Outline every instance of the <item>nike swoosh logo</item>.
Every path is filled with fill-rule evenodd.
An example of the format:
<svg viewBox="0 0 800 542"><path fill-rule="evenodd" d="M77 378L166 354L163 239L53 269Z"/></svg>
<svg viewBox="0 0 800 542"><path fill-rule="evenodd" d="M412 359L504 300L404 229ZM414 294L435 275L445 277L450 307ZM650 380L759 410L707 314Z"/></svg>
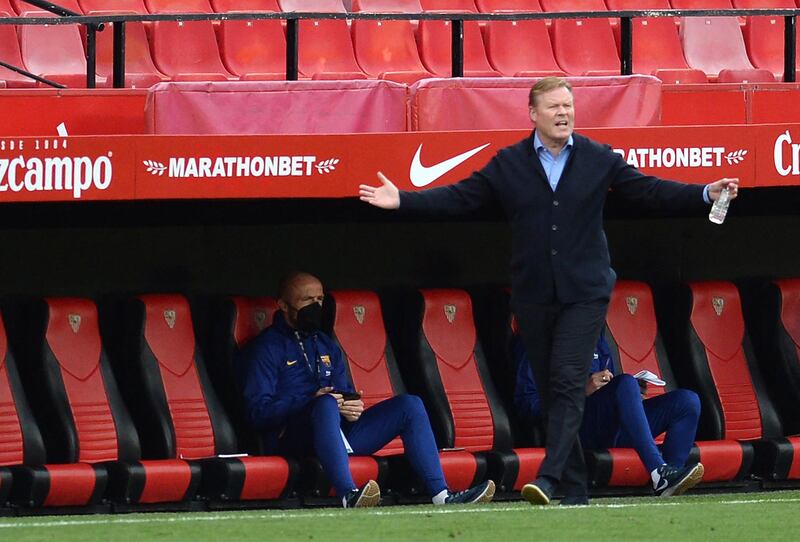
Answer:
<svg viewBox="0 0 800 542"><path fill-rule="evenodd" d="M287 366L291 366L297 363L297 360L292 360L294 361L287 361L286 364Z"/></svg>
<svg viewBox="0 0 800 542"><path fill-rule="evenodd" d="M659 482L658 486L655 489L655 491L660 491L668 486L668 481L664 478L662 478Z"/></svg>
<svg viewBox="0 0 800 542"><path fill-rule="evenodd" d="M490 145L487 143L431 166L423 166L420 159L423 144L420 144L412 161L410 171L410 178L411 182L414 186L419 188L424 187L432 183Z"/></svg>

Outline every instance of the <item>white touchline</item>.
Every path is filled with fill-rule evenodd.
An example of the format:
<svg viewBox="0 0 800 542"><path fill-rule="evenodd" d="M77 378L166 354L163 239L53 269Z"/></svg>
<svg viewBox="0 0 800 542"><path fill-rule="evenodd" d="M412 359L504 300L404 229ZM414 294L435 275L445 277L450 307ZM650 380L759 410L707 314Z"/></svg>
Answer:
<svg viewBox="0 0 800 542"><path fill-rule="evenodd" d="M508 512L535 513L588 510L601 508L612 509L647 507L667 507L709 505L738 505L795 503L800 502L800 498L774 499L746 499L723 502L709 501L701 501L690 497L686 500L662 502L654 501L638 503L594 504L587 506L545 506L541 507L521 506L498 506L450 508L427 506L390 507L365 511L369 516L421 516ZM0 529L58 527L104 525L159 524L199 522L294 519L329 517L343 517L348 511L341 510L334 512L307 511L263 513L232 512L227 514L213 513L190 513L181 516L165 517L129 517L107 516L102 519L90 520L86 519L27 522L12 523L0 521ZM22 518L15 518L11 521L17 521Z"/></svg>
<svg viewBox="0 0 800 542"><path fill-rule="evenodd" d="M410 169L410 178L411 182L414 186L419 188L427 186L479 152L491 144L487 143L431 166L423 166L420 159L423 144L420 144L413 158Z"/></svg>

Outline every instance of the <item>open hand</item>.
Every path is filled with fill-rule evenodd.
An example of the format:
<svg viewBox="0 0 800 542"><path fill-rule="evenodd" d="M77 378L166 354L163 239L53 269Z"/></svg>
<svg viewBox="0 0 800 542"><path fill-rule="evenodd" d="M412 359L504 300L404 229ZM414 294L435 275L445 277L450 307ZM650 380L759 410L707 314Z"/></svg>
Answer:
<svg viewBox="0 0 800 542"><path fill-rule="evenodd" d="M398 209L400 205L399 189L381 172L377 173L378 178L381 182L381 186L374 187L369 185L362 184L359 188L359 195L361 200L374 206L385 209Z"/></svg>

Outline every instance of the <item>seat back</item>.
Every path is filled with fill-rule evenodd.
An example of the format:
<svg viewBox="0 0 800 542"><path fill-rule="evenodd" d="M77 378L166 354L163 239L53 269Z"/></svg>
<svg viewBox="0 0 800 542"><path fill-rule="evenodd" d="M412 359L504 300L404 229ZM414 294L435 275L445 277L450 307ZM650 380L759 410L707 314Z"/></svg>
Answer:
<svg viewBox="0 0 800 542"><path fill-rule="evenodd" d="M147 38L144 23L131 21L125 24L125 58L126 86L137 88L147 88L159 82L168 80L168 78L159 72L154 63L151 56L149 42ZM97 72L111 82L113 78L113 23L109 23L106 31L97 34L97 53L96 60ZM88 15L129 14L135 14L131 11L90 11Z"/></svg>
<svg viewBox="0 0 800 542"><path fill-rule="evenodd" d="M342 75L342 78L365 78L356 61L349 29L346 21L329 19L317 20L310 20L306 19L300 21L299 28L300 37L299 46L299 72L308 77L325 78L325 74Z"/></svg>
<svg viewBox="0 0 800 542"><path fill-rule="evenodd" d="M488 21L485 32L486 52L491 65L504 76L564 75L563 71L555 60L547 28L543 20L521 20L519 21Z"/></svg>
<svg viewBox="0 0 800 542"><path fill-rule="evenodd" d="M345 8L341 0L278 0L280 7L283 12L346 12Z"/></svg>
<svg viewBox="0 0 800 542"><path fill-rule="evenodd" d="M149 13L145 5L144 0L79 0L79 3L84 13L88 14L93 11L107 11L111 10L129 12L133 12L139 14L145 14Z"/></svg>
<svg viewBox="0 0 800 542"><path fill-rule="evenodd" d="M3 437L0 441L0 466L7 466L24 464L41 465L45 463L45 450L42 436L26 397L14 357L10 349L2 316L0 316L0 433ZM0 486L0 495L6 488Z"/></svg>
<svg viewBox="0 0 800 542"><path fill-rule="evenodd" d="M536 12L543 11L538 0L476 0L476 6L479 12L488 13L499 11L509 11Z"/></svg>
<svg viewBox="0 0 800 542"><path fill-rule="evenodd" d="M211 21L155 21L152 30L152 44L153 60L160 71L173 79L180 79L196 75L205 80L228 80L231 76L224 67L221 60L214 30Z"/></svg>
<svg viewBox="0 0 800 542"><path fill-rule="evenodd" d="M85 87L87 66L83 44L79 29L76 25L52 25L48 26L34 25L23 25L18 28L21 55L25 66L32 73L52 79L68 86ZM36 15L36 12L25 11L25 14ZM38 16L44 16L40 11Z"/></svg>
<svg viewBox="0 0 800 542"><path fill-rule="evenodd" d="M618 74L620 70L620 62L610 23L605 19L559 19L553 21L551 31L554 54L558 63L564 71L571 75L612 74Z"/></svg>
<svg viewBox="0 0 800 542"><path fill-rule="evenodd" d="M223 61L227 69L232 73L239 76L243 76L259 74L274 74L276 79L285 79L286 60L285 56L286 44L281 22L277 20L222 20L219 36L219 44Z"/></svg>
<svg viewBox="0 0 800 542"><path fill-rule="evenodd" d="M633 73L651 74L659 69L689 69L684 57L678 30L671 18L640 18L632 20L633 40Z"/></svg>
<svg viewBox="0 0 800 542"><path fill-rule="evenodd" d="M280 8L276 0L211 0L211 5L214 11L218 13L224 13L234 11L262 11L279 12Z"/></svg>
<svg viewBox="0 0 800 542"><path fill-rule="evenodd" d="M420 59L410 21L394 20L377 21L369 20L354 20L352 26L353 44L357 60L362 69L371 77L377 77L387 72L397 72L402 71L423 73L427 72Z"/></svg>
<svg viewBox="0 0 800 542"><path fill-rule="evenodd" d="M46 10L20 0L10 0L13 8L23 17L25 12L33 13L51 13ZM58 0L52 3L80 14L84 14L77 0Z"/></svg>
<svg viewBox="0 0 800 542"><path fill-rule="evenodd" d="M423 11L440 11L445 10L450 11L477 12L474 0L420 0Z"/></svg>
<svg viewBox="0 0 800 542"><path fill-rule="evenodd" d="M607 329L605 337L610 347L619 372L635 374L643 370L648 370L667 382L667 387L648 386L647 398L655 397L675 388L675 381L667 361L667 357L658 330L652 293L648 285L642 282L630 281L618 281L612 294L606 319Z"/></svg>
<svg viewBox="0 0 800 542"><path fill-rule="evenodd" d="M366 409L382 401L406 392L392 350L387 339L380 302L376 293L365 291L333 291L327 296L332 300L334 313L332 335L343 351L350 377L355 389L360 392ZM400 455L404 451L402 441L396 437L375 455Z"/></svg>
<svg viewBox="0 0 800 542"><path fill-rule="evenodd" d="M370 12L391 12L418 13L423 11L419 0L352 0L352 11L357 12L363 11Z"/></svg>
<svg viewBox="0 0 800 542"><path fill-rule="evenodd" d="M149 457L195 459L237 451L236 438L227 416L219 402L207 376L202 358L196 346L190 308L186 299L179 295L141 295L126 305L124 339L126 343L124 354L128 356L127 365L138 368L139 397L134 412L137 416L144 454Z"/></svg>
<svg viewBox="0 0 800 542"><path fill-rule="evenodd" d="M477 339L471 300L467 293L461 290L442 289L438 290L421 290L405 296L399 302L403 307L399 321L396 313L392 318L396 320L388 329L396 328L400 334L394 344L399 358L402 351L402 362L406 375L413 375L427 408L440 447L455 447L474 452L492 449L507 450L511 448L511 437L508 419L499 401L490 377L482 349Z"/></svg>
<svg viewBox="0 0 800 542"><path fill-rule="evenodd" d="M753 66L748 58L738 20L734 17L687 17L682 19L680 32L685 58L690 67L702 70L710 77L716 77L722 69L747 70L752 70Z"/></svg>
<svg viewBox="0 0 800 542"><path fill-rule="evenodd" d="M423 62L430 72L439 77L450 77L452 73L452 34L450 21L436 20L423 20L419 22L418 35L418 47ZM500 75L490 66L487 58L479 25L477 21L465 21L463 26L464 30L463 51L463 60L464 74L468 76L496 76Z"/></svg>
<svg viewBox="0 0 800 542"><path fill-rule="evenodd" d="M48 402L52 414L42 421L50 449L47 461L70 463L76 462L89 463L120 460L129 462L139 460L140 450L137 434L120 394L101 340L97 309L92 300L72 298L47 298L36 303L32 308L30 338L34 354L31 359L41 378L40 400Z"/></svg>
<svg viewBox="0 0 800 542"><path fill-rule="evenodd" d="M0 25L0 59L9 64L19 67L24 67L20 50L20 45L18 40L17 29L11 25ZM6 68L0 65L0 81L5 81L8 87L32 87L36 84L35 80L31 79ZM0 17L9 17L17 15L8 7L4 7L0 2Z"/></svg>
<svg viewBox="0 0 800 542"><path fill-rule="evenodd" d="M150 13L187 13L191 12L200 13L212 13L214 12L208 0L145 0L146 7Z"/></svg>
<svg viewBox="0 0 800 542"><path fill-rule="evenodd" d="M703 406L700 425L705 439L725 439L750 440L783 435L781 425L771 404L756 364L744 323L739 293L733 283L718 281L691 283L676 296L675 305L679 312L677 324L681 325L679 355L691 364Z"/></svg>

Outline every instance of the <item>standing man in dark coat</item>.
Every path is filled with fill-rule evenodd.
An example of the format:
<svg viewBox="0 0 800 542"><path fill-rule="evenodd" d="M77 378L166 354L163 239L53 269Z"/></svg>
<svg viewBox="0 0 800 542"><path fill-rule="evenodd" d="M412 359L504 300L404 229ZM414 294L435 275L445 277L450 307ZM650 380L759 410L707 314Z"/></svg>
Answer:
<svg viewBox="0 0 800 542"><path fill-rule="evenodd" d="M546 455L536 480L524 486L521 496L533 504L548 504L558 485L572 503L588 503L583 453L578 436L585 401L584 386L616 277L612 269L603 226L603 209L609 189L639 208L701 211L727 188L732 199L737 195L738 179L721 179L705 186L681 183L644 175L608 147L574 132L574 111L571 85L563 79L548 77L537 82L530 91L529 110L535 129L531 136L498 152L483 169L456 184L417 192L402 192L380 172L381 186L360 185L360 199L377 207L443 216L468 214L489 203L499 203L504 209L512 227L512 305L540 392L547 421Z"/></svg>

